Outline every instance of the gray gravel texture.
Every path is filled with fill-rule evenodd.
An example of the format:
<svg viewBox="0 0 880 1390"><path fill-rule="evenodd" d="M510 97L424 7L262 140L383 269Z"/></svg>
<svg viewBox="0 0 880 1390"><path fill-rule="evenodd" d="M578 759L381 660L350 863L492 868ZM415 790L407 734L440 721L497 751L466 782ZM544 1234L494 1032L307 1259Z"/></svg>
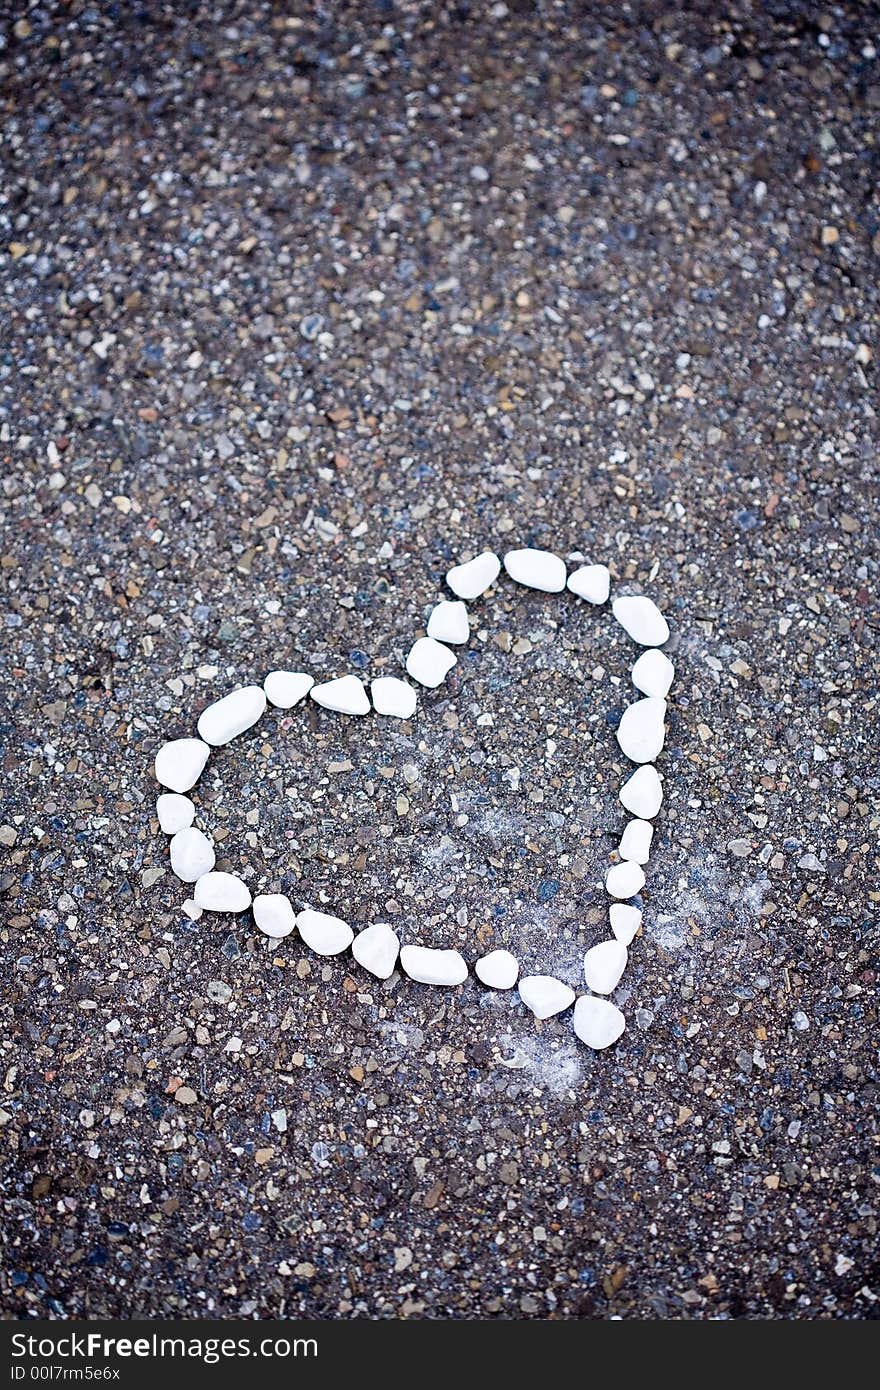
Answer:
<svg viewBox="0 0 880 1390"><path fill-rule="evenodd" d="M6 1317L870 1318L877 1315L877 644L878 9L868 4L614 4L72 4L5 7L0 220L4 806L0 1120L3 1184L1 1304ZM613 1050L592 1055L573 1038L569 1013L538 1025L513 997L371 980L353 964L258 938L250 919L187 919L154 816L153 754L164 739L190 732L207 701L279 664L329 675L397 673L453 561L526 543L609 562L618 588L649 591L670 616L678 675L662 767L667 791L622 1000L630 1026ZM579 985L582 950L604 934L603 875L624 819L613 793L625 770L613 738L634 650L606 612L501 586L474 609L479 630L446 687L425 695L412 724L277 712L210 763L198 800L226 867L360 924L384 918L411 939L478 952L499 944Z"/></svg>

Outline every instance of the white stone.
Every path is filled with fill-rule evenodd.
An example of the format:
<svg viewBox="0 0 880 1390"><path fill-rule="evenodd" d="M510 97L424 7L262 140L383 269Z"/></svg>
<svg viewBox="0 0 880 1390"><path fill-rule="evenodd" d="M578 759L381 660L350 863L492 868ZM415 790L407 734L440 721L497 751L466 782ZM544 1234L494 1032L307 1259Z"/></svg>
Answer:
<svg viewBox="0 0 880 1390"><path fill-rule="evenodd" d="M612 993L621 979L628 961L627 947L618 939L610 939L601 942L589 949L584 955L584 974L586 983L593 992L605 995Z"/></svg>
<svg viewBox="0 0 880 1390"><path fill-rule="evenodd" d="M475 972L480 981L488 987L499 990L509 990L516 984L519 972L519 963L512 953L504 949L496 949L478 960L475 965Z"/></svg>
<svg viewBox="0 0 880 1390"><path fill-rule="evenodd" d="M619 793L619 800L630 813L642 819L651 819L658 814L663 798L662 783L655 767L649 763L636 769L622 786Z"/></svg>
<svg viewBox="0 0 880 1390"><path fill-rule="evenodd" d="M236 689L207 707L200 715L197 726L199 736L212 746L224 746L258 722L266 708L266 695L260 686L251 685Z"/></svg>
<svg viewBox="0 0 880 1390"><path fill-rule="evenodd" d="M355 676L351 674L312 686L309 693L311 698L320 706L329 710L346 714L362 716L370 712L371 706L364 684Z"/></svg>
<svg viewBox="0 0 880 1390"><path fill-rule="evenodd" d="M459 644L467 642L470 636L467 608L462 601L441 600L433 609L428 620L427 635L440 642Z"/></svg>
<svg viewBox="0 0 880 1390"><path fill-rule="evenodd" d="M333 915L310 909L305 909L297 915L296 925L301 937L310 949L323 956L334 956L344 951L352 944L354 933L348 923Z"/></svg>
<svg viewBox="0 0 880 1390"><path fill-rule="evenodd" d="M194 883L203 875L213 869L215 862L215 851L209 839L199 830L192 827L186 827L177 832L170 841L170 854L172 870L181 881L188 883Z"/></svg>
<svg viewBox="0 0 880 1390"><path fill-rule="evenodd" d="M189 790L196 784L210 756L210 747L200 739L192 738L181 738L166 743L159 750L155 759L155 775L158 782L176 793L183 793Z"/></svg>
<svg viewBox="0 0 880 1390"><path fill-rule="evenodd" d="M617 902L611 905L609 912L610 923L614 936L625 946L629 946L637 933L642 921L642 911L629 904Z"/></svg>
<svg viewBox="0 0 880 1390"><path fill-rule="evenodd" d="M406 682L396 677L378 677L371 682L370 691L373 707L378 714L404 719L410 719L416 710L417 694L414 688Z"/></svg>
<svg viewBox="0 0 880 1390"><path fill-rule="evenodd" d="M610 572L605 565L595 564L580 567L568 577L567 586L569 590L594 605L601 605L607 601L610 591Z"/></svg>
<svg viewBox="0 0 880 1390"><path fill-rule="evenodd" d="M202 908L197 905L193 899L186 899L183 904L183 910L187 917L194 922L199 921L203 914Z"/></svg>
<svg viewBox="0 0 880 1390"><path fill-rule="evenodd" d="M665 718L667 707L665 700L654 697L648 697L634 703L625 709L617 730L617 740L624 755L634 762L642 764L653 762L662 750L665 739Z"/></svg>
<svg viewBox="0 0 880 1390"><path fill-rule="evenodd" d="M195 903L204 910L236 914L246 911L251 905L251 894L246 884L235 874L219 871L205 873L195 885L194 896Z"/></svg>
<svg viewBox="0 0 880 1390"><path fill-rule="evenodd" d="M621 1036L625 1029L625 1018L621 1011L608 1000L591 996L582 996L576 1001L573 1018L574 1030L578 1038L593 1050L601 1050L611 1045Z"/></svg>
<svg viewBox="0 0 880 1390"><path fill-rule="evenodd" d="M670 633L667 621L654 602L645 596L622 596L615 599L612 604L612 613L631 638L640 645L648 647L660 646L668 640Z"/></svg>
<svg viewBox="0 0 880 1390"><path fill-rule="evenodd" d="M445 646L430 637L424 637L416 640L410 650L406 660L406 670L410 676L424 686L434 688L440 685L457 661L456 655Z"/></svg>
<svg viewBox="0 0 880 1390"><path fill-rule="evenodd" d="M158 796L156 804L156 811L161 830L166 834L173 835L179 831L191 826L195 816L195 807L192 801L187 796L175 793L168 793Z"/></svg>
<svg viewBox="0 0 880 1390"><path fill-rule="evenodd" d="M500 560L494 552L484 551L469 562L452 567L446 574L446 583L459 598L468 601L475 599L484 593L496 580L500 571Z"/></svg>
<svg viewBox="0 0 880 1390"><path fill-rule="evenodd" d="M635 687L647 696L665 698L669 691L674 677L674 666L665 653L654 647L643 652L637 659L632 668L631 677Z"/></svg>
<svg viewBox="0 0 880 1390"><path fill-rule="evenodd" d="M566 568L562 559L551 552L532 548L526 548L507 552L504 557L504 567L510 577L516 582L527 587L550 593L562 592L566 584Z"/></svg>
<svg viewBox="0 0 880 1390"><path fill-rule="evenodd" d="M651 844L654 831L653 825L649 821L642 819L635 819L626 824L618 849L618 854L622 860L630 861L640 865L644 865L649 862Z"/></svg>
<svg viewBox="0 0 880 1390"><path fill-rule="evenodd" d="M306 696L314 684L314 678L306 673L281 670L273 670L266 676L263 688L268 701L275 707L284 710L292 708Z"/></svg>
<svg viewBox="0 0 880 1390"><path fill-rule="evenodd" d="M355 959L362 967L380 979L387 980L392 974L396 965L400 949L399 940L393 929L385 923L374 923L356 935L352 944L352 952Z"/></svg>
<svg viewBox="0 0 880 1390"><path fill-rule="evenodd" d="M605 886L609 895L618 899L628 899L639 893L645 885L645 875L640 865L627 861L611 866L606 875Z"/></svg>
<svg viewBox="0 0 880 1390"><path fill-rule="evenodd" d="M401 965L408 976L420 983L432 985L454 986L462 983L467 977L468 971L466 963L460 953L454 950L435 949L414 945L403 945L400 954Z"/></svg>
<svg viewBox="0 0 880 1390"><path fill-rule="evenodd" d="M521 999L537 1018L546 1019L557 1014L570 1006L575 997L575 992L570 987L554 977L543 975L534 975L521 978L518 987Z"/></svg>
<svg viewBox="0 0 880 1390"><path fill-rule="evenodd" d="M275 939L285 938L293 931L296 924L296 915L288 897L283 894L260 894L253 899L252 909L255 922L260 931L268 937Z"/></svg>

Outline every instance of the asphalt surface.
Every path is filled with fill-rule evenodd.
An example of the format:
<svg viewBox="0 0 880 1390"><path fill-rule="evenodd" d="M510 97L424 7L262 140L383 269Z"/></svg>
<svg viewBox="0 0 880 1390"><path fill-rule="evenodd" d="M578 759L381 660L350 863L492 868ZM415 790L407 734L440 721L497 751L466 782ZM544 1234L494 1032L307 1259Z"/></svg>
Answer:
<svg viewBox="0 0 880 1390"><path fill-rule="evenodd" d="M514 0L507 6L232 4L5 6L0 55L0 397L3 759L0 1098L3 1312L6 1317L873 1318L877 1308L877 561L878 8L871 5L565 5ZM617 586L652 593L671 619L677 672L644 920L620 994L629 1028L615 1048L592 1055L573 1038L569 1013L538 1025L513 998L371 981L351 963L264 941L246 919L187 920L154 815L153 755L164 739L191 732L205 703L278 665L331 674L397 674L451 563L483 549L531 544L610 564ZM407 938L477 953L499 944L577 984L583 949L604 934L603 876L623 821L612 791L625 771L614 741L633 650L606 612L501 586L482 602L470 652L409 725L303 711L274 715L212 762L198 804L226 867L360 924L384 918Z"/></svg>

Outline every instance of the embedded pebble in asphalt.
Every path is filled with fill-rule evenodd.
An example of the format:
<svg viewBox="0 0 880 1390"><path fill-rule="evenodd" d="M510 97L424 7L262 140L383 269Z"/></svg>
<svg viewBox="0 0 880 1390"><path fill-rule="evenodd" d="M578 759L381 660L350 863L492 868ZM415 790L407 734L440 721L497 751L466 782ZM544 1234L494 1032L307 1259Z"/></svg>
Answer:
<svg viewBox="0 0 880 1390"><path fill-rule="evenodd" d="M204 770L210 754L210 747L200 739L186 737L173 740L164 744L155 755L155 775L158 782L172 791L181 794L193 788Z"/></svg>

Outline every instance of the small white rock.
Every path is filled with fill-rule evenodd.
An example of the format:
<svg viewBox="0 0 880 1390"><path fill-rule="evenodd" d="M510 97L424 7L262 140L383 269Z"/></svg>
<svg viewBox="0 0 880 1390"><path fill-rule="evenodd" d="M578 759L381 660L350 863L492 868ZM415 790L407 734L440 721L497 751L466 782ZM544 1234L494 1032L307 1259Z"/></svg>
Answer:
<svg viewBox="0 0 880 1390"><path fill-rule="evenodd" d="M196 884L194 892L194 899L197 905L207 911L230 913L236 914L246 911L251 905L251 894L246 884L235 874L219 871L205 873Z"/></svg>
<svg viewBox="0 0 880 1390"><path fill-rule="evenodd" d="M373 707L378 714L404 719L410 719L416 710L417 694L413 687L406 682L396 677L378 677L371 682L370 691Z"/></svg>
<svg viewBox="0 0 880 1390"><path fill-rule="evenodd" d="M416 640L410 650L406 660L406 670L411 677L427 688L436 688L442 683L448 673L457 661L456 655L445 646L430 637L424 637Z"/></svg>
<svg viewBox="0 0 880 1390"><path fill-rule="evenodd" d="M369 699L363 683L354 675L346 675L311 687L309 695L318 705L329 710L346 714L362 716L368 714L371 708Z"/></svg>
<svg viewBox="0 0 880 1390"><path fill-rule="evenodd" d="M176 793L183 793L189 790L196 784L210 756L210 748L204 741L194 738L182 738L168 742L159 749L155 759L155 775L158 782Z"/></svg>
<svg viewBox="0 0 880 1390"><path fill-rule="evenodd" d="M188 883L194 883L203 875L213 869L216 856L212 844L200 830L192 827L186 827L177 832L170 841L170 854L172 870L181 881Z"/></svg>
<svg viewBox="0 0 880 1390"><path fill-rule="evenodd" d="M446 575L446 583L459 598L468 601L475 599L484 593L496 580L500 571L500 562L498 556L493 552L486 550L470 561L451 568Z"/></svg>
<svg viewBox="0 0 880 1390"><path fill-rule="evenodd" d="M467 977L468 972L466 963L460 953L454 950L433 949L414 945L403 945L400 954L401 965L408 976L420 983L431 985L454 986L462 983Z"/></svg>
<svg viewBox="0 0 880 1390"><path fill-rule="evenodd" d="M621 979L628 961L627 947L617 939L610 939L599 943L587 951L584 958L584 972L585 980L589 988L596 993L606 995L612 993Z"/></svg>
<svg viewBox="0 0 880 1390"><path fill-rule="evenodd" d="M461 645L469 640L470 634L467 609L462 601L441 600L433 609L428 620L427 635L437 641Z"/></svg>
<svg viewBox="0 0 880 1390"><path fill-rule="evenodd" d="M533 548L525 548L508 552L504 555L504 567L510 577L516 582L527 587L550 593L562 592L566 584L566 568L562 559L551 552Z"/></svg>
<svg viewBox="0 0 880 1390"><path fill-rule="evenodd" d="M183 910L187 917L194 922L199 921L203 913L202 908L197 905L193 899L186 899L183 904Z"/></svg>
<svg viewBox="0 0 880 1390"><path fill-rule="evenodd" d="M665 653L654 647L643 652L637 659L632 668L631 677L635 687L647 696L665 698L669 691L674 677L674 666Z"/></svg>
<svg viewBox="0 0 880 1390"><path fill-rule="evenodd" d="M649 862L651 844L654 831L653 825L649 821L642 819L635 819L626 824L618 849L618 854L622 860L630 861L640 865L644 865Z"/></svg>
<svg viewBox="0 0 880 1390"><path fill-rule="evenodd" d="M640 893L646 882L645 875L640 865L627 861L611 866L606 876L605 887L609 895L618 899L628 899Z"/></svg>
<svg viewBox="0 0 880 1390"><path fill-rule="evenodd" d="M263 688L268 701L275 707L284 710L292 708L306 696L314 684L314 678L306 673L281 670L274 670L266 676Z"/></svg>
<svg viewBox="0 0 880 1390"><path fill-rule="evenodd" d="M394 971L400 950L399 939L391 927L383 923L376 923L369 926L355 936L352 945L352 953L355 959L361 966L379 979L388 980Z"/></svg>
<svg viewBox="0 0 880 1390"><path fill-rule="evenodd" d="M557 1014L570 1006L575 997L575 992L570 987L554 977L543 975L534 975L521 978L518 987L521 999L537 1018L546 1019Z"/></svg>
<svg viewBox="0 0 880 1390"><path fill-rule="evenodd" d="M611 905L609 912L610 923L614 936L625 946L629 946L639 929L642 919L642 911L629 904L617 902Z"/></svg>
<svg viewBox="0 0 880 1390"><path fill-rule="evenodd" d="M667 708L666 701L655 697L648 697L634 703L625 709L617 730L617 740L624 755L634 762L642 764L653 762L662 750L665 739L665 717Z"/></svg>
<svg viewBox="0 0 880 1390"><path fill-rule="evenodd" d="M191 826L195 816L195 807L192 801L187 796L175 793L168 793L158 796L156 804L156 811L161 830L166 834L173 835L179 831Z"/></svg>
<svg viewBox="0 0 880 1390"><path fill-rule="evenodd" d="M580 567L568 577L567 586L569 590L594 605L601 605L607 601L610 591L610 572L605 565L595 564Z"/></svg>
<svg viewBox="0 0 880 1390"><path fill-rule="evenodd" d="M283 894L259 894L253 900L252 908L255 922L260 931L268 937L275 939L285 938L293 931L296 923L296 915L288 897Z"/></svg>
<svg viewBox="0 0 880 1390"><path fill-rule="evenodd" d="M573 1018L574 1030L578 1038L593 1050L601 1050L611 1045L621 1036L625 1029L625 1018L621 1011L608 1000L591 996L582 996L576 1001Z"/></svg>
<svg viewBox="0 0 880 1390"><path fill-rule="evenodd" d="M352 929L345 921L333 915L310 909L305 909L297 915L296 925L300 935L310 949L323 956L333 956L345 951L352 943L354 936Z"/></svg>
<svg viewBox="0 0 880 1390"><path fill-rule="evenodd" d="M657 815L663 800L662 783L655 767L649 763L636 769L622 786L619 793L619 800L630 813L642 819L650 819Z"/></svg>
<svg viewBox="0 0 880 1390"><path fill-rule="evenodd" d="M489 988L500 990L509 990L516 984L519 972L519 963L512 953L504 949L496 949L478 960L475 965L475 972L480 981Z"/></svg>
<svg viewBox="0 0 880 1390"><path fill-rule="evenodd" d="M266 694L260 686L250 685L235 690L208 706L199 717L197 727L200 737L210 746L224 746L258 722L266 708Z"/></svg>
<svg viewBox="0 0 880 1390"><path fill-rule="evenodd" d="M654 602L645 596L622 596L615 599L612 604L612 613L631 638L640 645L648 647L660 646L668 640L670 633L667 621Z"/></svg>

